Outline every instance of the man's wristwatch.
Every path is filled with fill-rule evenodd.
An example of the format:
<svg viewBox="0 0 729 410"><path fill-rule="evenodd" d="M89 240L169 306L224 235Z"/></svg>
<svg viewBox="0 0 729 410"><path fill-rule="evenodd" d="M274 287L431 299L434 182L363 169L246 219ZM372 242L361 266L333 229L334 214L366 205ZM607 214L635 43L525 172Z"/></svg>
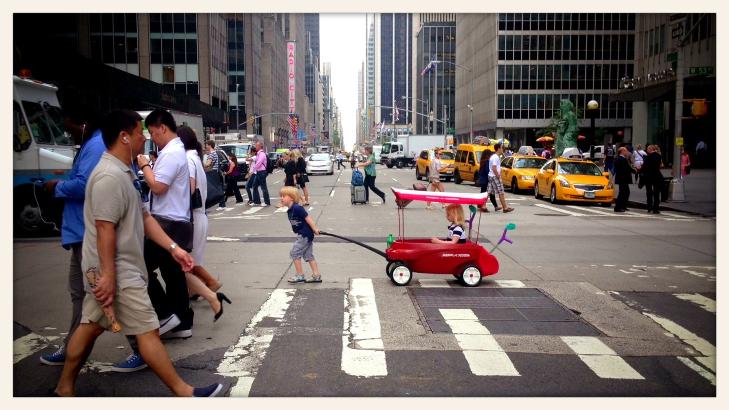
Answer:
<svg viewBox="0 0 729 410"><path fill-rule="evenodd" d="M169 245L168 249L171 253L172 252L176 249L177 249L178 245L174 242L173 242Z"/></svg>

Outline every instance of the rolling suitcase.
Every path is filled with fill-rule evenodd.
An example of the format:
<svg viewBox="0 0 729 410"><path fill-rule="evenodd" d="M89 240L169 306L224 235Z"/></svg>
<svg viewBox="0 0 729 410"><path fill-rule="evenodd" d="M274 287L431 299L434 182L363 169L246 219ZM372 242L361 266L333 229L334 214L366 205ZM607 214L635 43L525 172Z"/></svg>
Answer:
<svg viewBox="0 0 729 410"><path fill-rule="evenodd" d="M351 185L351 204L363 203L362 204L366 203L366 193L364 185Z"/></svg>

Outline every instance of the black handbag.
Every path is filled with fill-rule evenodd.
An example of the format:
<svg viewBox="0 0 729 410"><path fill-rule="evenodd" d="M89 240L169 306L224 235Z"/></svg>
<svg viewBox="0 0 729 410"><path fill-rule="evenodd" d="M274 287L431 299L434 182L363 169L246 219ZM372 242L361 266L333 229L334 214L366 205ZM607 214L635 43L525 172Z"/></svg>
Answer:
<svg viewBox="0 0 729 410"><path fill-rule="evenodd" d="M191 209L198 209L200 208L204 205L202 201L201 191L196 187L194 192L191 194L190 203ZM195 176L196 186L198 181L197 172L197 168L195 168Z"/></svg>
<svg viewBox="0 0 729 410"><path fill-rule="evenodd" d="M205 203L205 207L206 209L220 203L223 198L225 191L222 178L220 173L216 170L211 170L206 172L207 186L207 197Z"/></svg>

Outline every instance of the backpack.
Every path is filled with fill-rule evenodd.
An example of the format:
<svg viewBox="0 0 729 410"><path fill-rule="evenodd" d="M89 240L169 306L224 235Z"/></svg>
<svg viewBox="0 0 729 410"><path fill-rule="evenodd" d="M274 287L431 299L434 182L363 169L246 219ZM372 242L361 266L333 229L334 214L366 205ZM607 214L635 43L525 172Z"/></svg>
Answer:
<svg viewBox="0 0 729 410"><path fill-rule="evenodd" d="M220 150L216 150L216 155L218 159L218 171L224 174L228 172L229 167L230 163L229 160L224 152Z"/></svg>
<svg viewBox="0 0 729 410"><path fill-rule="evenodd" d="M267 157L267 161L266 170L267 174L269 174L273 173L275 165L275 163L273 159L269 157Z"/></svg>
<svg viewBox="0 0 729 410"><path fill-rule="evenodd" d="M362 173L362 172L357 169L356 169L352 172L351 185L354 186L359 186L364 185L364 177Z"/></svg>

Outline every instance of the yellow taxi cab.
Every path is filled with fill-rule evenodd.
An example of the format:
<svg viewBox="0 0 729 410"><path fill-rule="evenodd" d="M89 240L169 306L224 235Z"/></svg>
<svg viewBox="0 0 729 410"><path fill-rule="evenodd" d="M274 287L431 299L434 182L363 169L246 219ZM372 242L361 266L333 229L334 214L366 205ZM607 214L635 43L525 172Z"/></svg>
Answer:
<svg viewBox="0 0 729 410"><path fill-rule="evenodd" d="M459 184L465 180L474 182L478 182L478 174L481 157L484 151L489 150L495 152L493 145L467 144L459 144L456 152L454 164L454 183Z"/></svg>
<svg viewBox="0 0 729 410"><path fill-rule="evenodd" d="M427 181L430 173L430 163L434 156L434 150L430 149L421 151L416 161L415 172L416 179L420 181L423 176ZM441 181L452 180L454 171L454 162L455 154L450 150L440 150L441 154L441 164L444 166L439 170Z"/></svg>
<svg viewBox="0 0 729 410"><path fill-rule="evenodd" d="M535 176L541 167L546 163L547 159L534 155L516 155L502 159L501 164L501 177L504 187L509 187L514 194L521 190L533 190Z"/></svg>
<svg viewBox="0 0 729 410"><path fill-rule="evenodd" d="M537 172L534 183L534 194L537 199L548 195L550 202L569 201L600 203L604 206L610 206L614 198L614 188L612 183L609 179L609 172L602 172L592 161L559 157L550 160Z"/></svg>

